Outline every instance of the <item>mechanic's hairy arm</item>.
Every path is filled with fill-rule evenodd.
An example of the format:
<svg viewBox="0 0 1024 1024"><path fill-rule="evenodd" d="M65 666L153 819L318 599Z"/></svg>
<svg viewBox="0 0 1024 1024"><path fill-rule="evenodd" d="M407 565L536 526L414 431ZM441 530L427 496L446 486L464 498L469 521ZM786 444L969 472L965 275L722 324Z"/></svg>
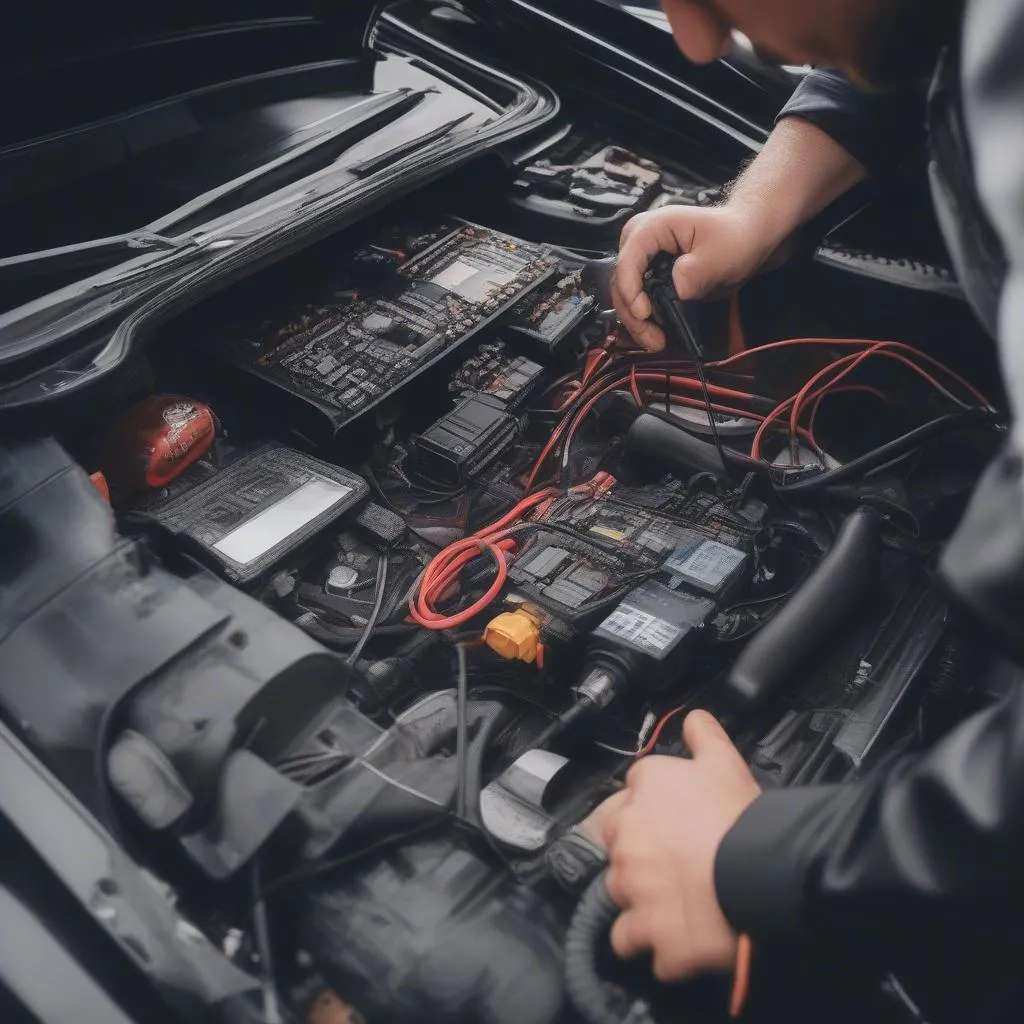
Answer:
<svg viewBox="0 0 1024 1024"><path fill-rule="evenodd" d="M706 299L736 288L758 272L794 232L868 175L866 167L820 127L798 115L780 121L762 150L730 188L727 202L715 208L667 207L633 217L622 232L613 296L621 321L637 342L647 349L660 350L665 344L660 328L651 319L651 304L643 288L643 275L651 258L660 251L681 254L674 271L675 288L683 299Z"/></svg>

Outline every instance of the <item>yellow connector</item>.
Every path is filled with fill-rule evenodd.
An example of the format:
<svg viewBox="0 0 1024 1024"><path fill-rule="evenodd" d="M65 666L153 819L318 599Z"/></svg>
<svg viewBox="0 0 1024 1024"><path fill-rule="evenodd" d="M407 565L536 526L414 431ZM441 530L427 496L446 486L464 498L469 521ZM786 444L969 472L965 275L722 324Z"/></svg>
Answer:
<svg viewBox="0 0 1024 1024"><path fill-rule="evenodd" d="M484 641L491 649L504 658L511 660L520 660L531 664L537 661L540 642L540 623L534 616L521 607L517 611L501 613L487 625L484 631Z"/></svg>

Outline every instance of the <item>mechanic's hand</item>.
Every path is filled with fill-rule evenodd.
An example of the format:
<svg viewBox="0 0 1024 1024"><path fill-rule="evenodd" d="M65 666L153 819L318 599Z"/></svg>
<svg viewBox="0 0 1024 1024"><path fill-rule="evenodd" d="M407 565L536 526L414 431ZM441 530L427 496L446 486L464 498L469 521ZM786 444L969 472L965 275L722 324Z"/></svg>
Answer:
<svg viewBox="0 0 1024 1024"><path fill-rule="evenodd" d="M610 860L607 886L612 899L624 910L612 928L611 943L615 953L624 958L653 950L655 976L662 981L679 980L705 970L730 970L735 962L738 938L719 906L714 883L714 864L720 842L761 791L743 759L719 723L705 711L693 711L683 723L683 739L694 755L692 760L657 756L644 758L627 774L626 793L611 797L609 811L598 814Z"/></svg>
<svg viewBox="0 0 1024 1024"><path fill-rule="evenodd" d="M637 215L625 225L620 238L620 250L612 286L612 298L621 322L640 346L651 351L660 351L665 345L664 333L653 320L651 302L644 289L643 277L652 258L662 251L681 254L674 267L674 282L679 297L688 300L700 300L719 297L734 290L755 274L772 256L776 246L761 239L754 218L746 216L741 209L725 206L706 209L678 206L670 206Z"/></svg>

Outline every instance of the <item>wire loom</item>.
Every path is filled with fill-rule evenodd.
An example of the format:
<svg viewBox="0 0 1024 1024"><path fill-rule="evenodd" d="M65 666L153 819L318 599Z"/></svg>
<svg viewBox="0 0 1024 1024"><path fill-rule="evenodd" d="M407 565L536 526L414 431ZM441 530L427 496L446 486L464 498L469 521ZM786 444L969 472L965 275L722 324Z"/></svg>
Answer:
<svg viewBox="0 0 1024 1024"><path fill-rule="evenodd" d="M853 390L889 400L884 390L844 381L869 359L885 358L912 372L959 411L995 413L993 405L975 386L937 359L904 343L861 339L802 338L785 340L750 349L705 365L712 376L729 370L754 357L794 348L856 349L852 353L833 360L811 377L797 393L777 402L753 393L707 380L707 394L714 413L747 419L759 424L750 451L733 454L770 467L762 451L769 432L784 429L788 446L795 456L797 439L802 439L825 466L825 457L814 432L816 417L825 397ZM644 387L658 388L670 404L705 409L702 380L687 374L696 371L693 362L637 353L589 362L579 382L568 382L563 414L532 468L524 490L531 493L547 460L561 448L557 477L563 477L570 463L571 447L578 429L602 397L627 388L638 408L658 403L657 399L648 400L643 393Z"/></svg>

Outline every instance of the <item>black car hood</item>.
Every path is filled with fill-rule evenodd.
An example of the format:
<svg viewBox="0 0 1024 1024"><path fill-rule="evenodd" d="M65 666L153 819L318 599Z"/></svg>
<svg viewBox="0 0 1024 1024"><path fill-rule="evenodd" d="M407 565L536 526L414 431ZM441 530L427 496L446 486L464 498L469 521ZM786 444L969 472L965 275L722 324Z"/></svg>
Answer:
<svg viewBox="0 0 1024 1024"><path fill-rule="evenodd" d="M364 30L373 9L373 0L343 0L329 5L308 0L212 0L200 5L180 5L169 0L133 5L107 3L84 5L67 0L43 6L19 5L0 18L0 93L2 97L0 148L38 138L224 80L300 64L353 55L361 49Z"/></svg>

